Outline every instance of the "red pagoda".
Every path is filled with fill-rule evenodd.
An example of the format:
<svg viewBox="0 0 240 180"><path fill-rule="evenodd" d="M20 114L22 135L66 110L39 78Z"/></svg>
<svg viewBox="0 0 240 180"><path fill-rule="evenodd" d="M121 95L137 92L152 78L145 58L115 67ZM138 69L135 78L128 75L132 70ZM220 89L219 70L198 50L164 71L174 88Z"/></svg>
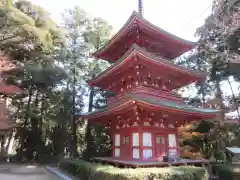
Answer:
<svg viewBox="0 0 240 180"><path fill-rule="evenodd" d="M0 98L0 142L1 140L0 147L0 160L5 157L8 154L10 143L5 143L9 141L10 141L7 137L15 126L15 124L10 120L9 115L8 109L9 99L4 95L9 95L21 93L21 89L16 86L12 85L8 85L4 80L4 76L11 70L16 68L14 64L13 66L12 59L7 54L1 51L0 52L0 95L2 95Z"/></svg>
<svg viewBox="0 0 240 180"><path fill-rule="evenodd" d="M187 41L173 35L157 27L146 20L139 14L134 11L126 23L112 39L102 48L93 54L96 57L113 63L110 67L89 82L89 85L99 87L105 90L114 92L116 95L108 99L108 107L84 114L82 116L92 122L109 128L109 132L112 140L112 157L104 160L124 162L122 164L129 164L135 162L149 162L164 161L164 156L178 158L180 153L179 142L179 137L177 127L193 121L197 121L215 118L218 112L217 110L198 108L185 104L182 98L176 95L171 91L173 90L200 80L205 79L205 74L175 65L172 60L195 47L196 43Z"/></svg>
<svg viewBox="0 0 240 180"><path fill-rule="evenodd" d="M12 61L10 57L6 54L4 52L0 51L0 90L0 94L3 94L8 95L21 93L21 89L16 86L12 85L8 85L3 79L5 75L8 71L16 68L12 63ZM6 131L11 131L14 126L10 120L9 121L8 110L8 101L9 101L7 97L2 97L0 100L0 135L3 134L5 135Z"/></svg>

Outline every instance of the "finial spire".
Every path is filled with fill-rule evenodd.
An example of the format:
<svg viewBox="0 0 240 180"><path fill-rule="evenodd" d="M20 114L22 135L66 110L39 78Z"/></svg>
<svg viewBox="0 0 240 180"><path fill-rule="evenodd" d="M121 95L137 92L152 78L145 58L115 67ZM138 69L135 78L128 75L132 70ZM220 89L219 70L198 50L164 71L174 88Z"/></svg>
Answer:
<svg viewBox="0 0 240 180"><path fill-rule="evenodd" d="M138 0L138 12L142 17L143 15L143 0Z"/></svg>

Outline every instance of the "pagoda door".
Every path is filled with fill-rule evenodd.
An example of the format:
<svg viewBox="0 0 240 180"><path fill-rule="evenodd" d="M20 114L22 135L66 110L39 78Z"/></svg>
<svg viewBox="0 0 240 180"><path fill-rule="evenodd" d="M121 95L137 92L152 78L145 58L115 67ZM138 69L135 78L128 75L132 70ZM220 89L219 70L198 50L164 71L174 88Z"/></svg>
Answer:
<svg viewBox="0 0 240 180"><path fill-rule="evenodd" d="M123 134L122 139L121 151L122 153L121 157L124 158L128 158L126 159L130 158L130 141L129 134Z"/></svg>
<svg viewBox="0 0 240 180"><path fill-rule="evenodd" d="M156 158L159 160L163 160L163 156L164 156L168 155L166 153L166 144L165 139L166 139L164 134L155 134L155 148Z"/></svg>

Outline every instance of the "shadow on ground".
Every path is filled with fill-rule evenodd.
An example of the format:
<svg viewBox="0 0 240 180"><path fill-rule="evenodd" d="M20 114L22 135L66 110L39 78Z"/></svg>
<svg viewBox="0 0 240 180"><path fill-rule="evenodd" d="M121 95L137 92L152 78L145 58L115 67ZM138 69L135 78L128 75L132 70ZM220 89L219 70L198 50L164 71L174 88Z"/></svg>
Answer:
<svg viewBox="0 0 240 180"><path fill-rule="evenodd" d="M23 165L6 164L4 165L0 165L0 180L39 180L48 180L55 179L47 173L45 169L42 167L33 166Z"/></svg>
<svg viewBox="0 0 240 180"><path fill-rule="evenodd" d="M2 169L0 166L0 174L4 174L19 175L23 176L32 175L42 175L44 173L42 169L32 166L33 167L25 166L20 166L18 167L4 167L6 168L2 167Z"/></svg>

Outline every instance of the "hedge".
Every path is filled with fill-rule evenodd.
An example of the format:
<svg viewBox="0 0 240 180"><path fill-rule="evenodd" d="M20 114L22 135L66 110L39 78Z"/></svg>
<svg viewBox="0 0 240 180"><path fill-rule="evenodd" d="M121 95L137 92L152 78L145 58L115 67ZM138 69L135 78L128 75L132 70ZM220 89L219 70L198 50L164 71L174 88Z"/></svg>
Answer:
<svg viewBox="0 0 240 180"><path fill-rule="evenodd" d="M138 168L134 169L128 168L119 168L108 165L104 165L96 163L92 163L81 160L63 160L60 164L60 168L77 177L83 180L208 180L208 175L207 170L201 167L187 166L176 167L156 168Z"/></svg>
<svg viewBox="0 0 240 180"><path fill-rule="evenodd" d="M236 180L240 179L240 165L223 164L216 164L218 165L213 165L212 170L214 174L218 175L219 179L220 180Z"/></svg>

